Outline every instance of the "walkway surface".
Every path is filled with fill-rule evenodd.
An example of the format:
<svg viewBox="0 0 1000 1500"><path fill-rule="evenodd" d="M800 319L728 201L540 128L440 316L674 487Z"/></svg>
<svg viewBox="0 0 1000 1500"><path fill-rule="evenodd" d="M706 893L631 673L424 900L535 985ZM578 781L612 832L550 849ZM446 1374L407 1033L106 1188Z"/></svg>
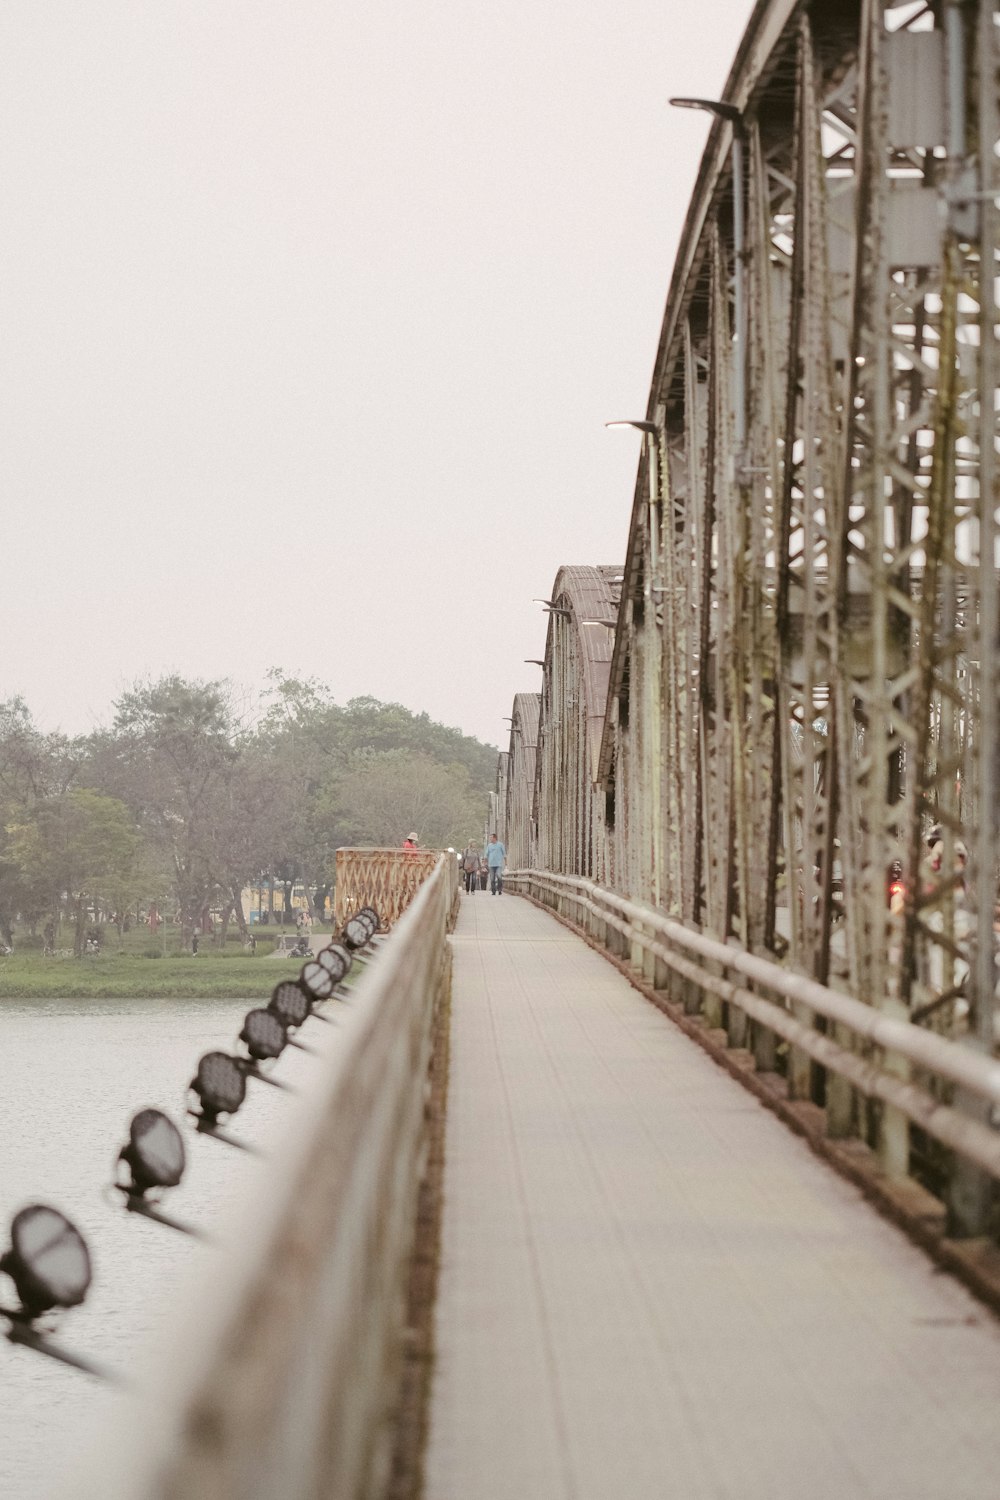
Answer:
<svg viewBox="0 0 1000 1500"><path fill-rule="evenodd" d="M860 1197L583 942L523 899L464 895L456 937L442 1257L436 1320L437 1351L426 1472L425 1500L852 1500L994 1500L1000 1492L1000 1324L881 1218Z"/></svg>

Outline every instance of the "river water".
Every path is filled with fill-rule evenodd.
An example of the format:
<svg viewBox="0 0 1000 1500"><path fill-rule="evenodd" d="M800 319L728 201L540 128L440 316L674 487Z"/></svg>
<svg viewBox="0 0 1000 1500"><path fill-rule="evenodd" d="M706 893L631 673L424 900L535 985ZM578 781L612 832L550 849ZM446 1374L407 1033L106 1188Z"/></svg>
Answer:
<svg viewBox="0 0 1000 1500"><path fill-rule="evenodd" d="M118 1001L0 1001L2 1037L0 1088L0 1243L7 1248L12 1214L30 1202L51 1202L77 1224L90 1246L95 1278L85 1305L59 1316L56 1335L63 1344L128 1374L148 1337L163 1325L178 1287L197 1273L198 1258L214 1254L210 1248L126 1212L106 1190L132 1114L146 1105L162 1108L180 1125L184 1117L186 1089L201 1053L219 1047L230 1051L251 1001L177 1000ZM1 1340L0 1349L0 1500L55 1500L79 1450L100 1422L107 1391L97 1380ZM163 1206L208 1229L240 1189L253 1163L234 1149L184 1130L189 1163L184 1180ZM246 1103L231 1127L233 1132L260 1146L288 1103L286 1094L250 1080ZM313 1061L301 1053L284 1054L279 1075L290 1081ZM12 1283L0 1276L0 1295L10 1301Z"/></svg>

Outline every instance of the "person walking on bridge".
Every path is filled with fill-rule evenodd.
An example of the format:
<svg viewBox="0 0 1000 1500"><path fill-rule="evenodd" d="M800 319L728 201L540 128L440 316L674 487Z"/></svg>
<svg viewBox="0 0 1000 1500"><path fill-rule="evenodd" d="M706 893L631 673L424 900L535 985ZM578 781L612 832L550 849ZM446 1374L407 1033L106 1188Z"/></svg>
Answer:
<svg viewBox="0 0 1000 1500"><path fill-rule="evenodd" d="M502 894L503 876L503 871L506 859L506 848L495 833L491 835L486 854L486 860L489 871L491 894Z"/></svg>
<svg viewBox="0 0 1000 1500"><path fill-rule="evenodd" d="M462 868L464 874L466 893L470 894L476 889L480 868L480 858L478 847L474 842L470 842L463 853Z"/></svg>

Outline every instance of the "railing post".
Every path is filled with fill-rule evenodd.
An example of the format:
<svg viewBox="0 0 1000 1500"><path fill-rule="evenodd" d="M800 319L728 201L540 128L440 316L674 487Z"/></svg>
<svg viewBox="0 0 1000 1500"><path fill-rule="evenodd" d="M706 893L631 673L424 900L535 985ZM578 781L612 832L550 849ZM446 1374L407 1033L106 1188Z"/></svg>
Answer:
<svg viewBox="0 0 1000 1500"><path fill-rule="evenodd" d="M832 1139L845 1139L856 1133L855 1091L847 1080L828 1069L826 1073L825 1094L825 1127L827 1136ZM828 1033L837 1044L852 1051L853 1039L848 1029L833 1022L828 1028Z"/></svg>
<svg viewBox="0 0 1000 1500"><path fill-rule="evenodd" d="M898 1180L909 1174L909 1121L899 1110L883 1102L878 1129L878 1155L880 1166L887 1177ZM886 1073L907 1082L912 1074L908 1060L894 1052L885 1052L882 1061L882 1068ZM882 1013L896 1020L907 1022L910 1016L905 1005L895 998L889 998L879 1008Z"/></svg>
<svg viewBox="0 0 1000 1500"><path fill-rule="evenodd" d="M727 1034L729 1046L734 1049L745 1049L748 1044L750 1029L748 1019L744 1011L738 1005L730 1004L728 1008Z"/></svg>
<svg viewBox="0 0 1000 1500"><path fill-rule="evenodd" d="M959 1239L981 1235L988 1231L992 1215L994 1187L988 1175L971 1163L957 1157L954 1162L947 1193L948 1232ZM954 1099L955 1106L965 1114L984 1123L988 1123L992 1112L988 1104L965 1090L959 1089Z"/></svg>
<svg viewBox="0 0 1000 1500"><path fill-rule="evenodd" d="M753 1052L757 1071L761 1073L772 1073L776 1071L777 1065L777 1038L774 1032L765 1026L756 1023L754 1030ZM749 988L757 988L752 984ZM767 997L773 999L772 995Z"/></svg>
<svg viewBox="0 0 1000 1500"><path fill-rule="evenodd" d="M655 955L648 944L654 938L651 930L644 927L642 931L642 937L648 941L643 944L642 972L643 978L646 983L653 986L655 981L656 965Z"/></svg>
<svg viewBox="0 0 1000 1500"><path fill-rule="evenodd" d="M707 1029L717 1031L722 1028L723 1010L721 997L709 990L703 990L692 981L684 980L684 1009L687 1014L703 1014ZM700 966L707 972L719 977L722 973L721 968L706 961L702 961Z"/></svg>
<svg viewBox="0 0 1000 1500"><path fill-rule="evenodd" d="M812 1089L812 1061L809 1055L799 1047L791 1046L789 1050L787 1072L788 1096L794 1100L810 1100ZM813 1017L807 1006L792 1001L791 1012L795 1019L806 1026L813 1026Z"/></svg>

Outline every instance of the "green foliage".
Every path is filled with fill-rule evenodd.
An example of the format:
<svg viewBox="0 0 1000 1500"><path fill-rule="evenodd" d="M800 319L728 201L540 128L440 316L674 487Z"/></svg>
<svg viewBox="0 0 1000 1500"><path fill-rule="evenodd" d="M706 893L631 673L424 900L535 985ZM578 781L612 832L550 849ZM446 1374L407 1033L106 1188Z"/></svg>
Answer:
<svg viewBox="0 0 1000 1500"><path fill-rule="evenodd" d="M320 799L322 809L331 815L344 845L398 845L412 827L425 847L460 846L481 821L484 798L473 789L468 771L461 764L443 765L424 754L402 750L356 752L345 769L331 778Z"/></svg>
<svg viewBox="0 0 1000 1500"><path fill-rule="evenodd" d="M398 845L412 827L426 847L444 847L464 840L481 826L487 795L494 785L497 750L395 703L382 703L371 697L357 697L338 707L316 680L299 681L276 670L270 674L272 703L260 729L270 745L284 798L281 844L285 852L279 863L287 879L303 878L319 888L331 876L335 849L343 845Z"/></svg>
<svg viewBox="0 0 1000 1500"><path fill-rule="evenodd" d="M126 807L116 799L85 788L77 788L60 795L38 800L26 813L25 821L8 825L8 855L19 870L26 914L31 918L56 909L64 893L77 916L77 947L82 939L83 906L86 899L111 901L118 890L128 887L139 851L140 838Z"/></svg>
<svg viewBox="0 0 1000 1500"><path fill-rule="evenodd" d="M230 910L234 941L240 943L242 889L273 879L288 901L294 883L302 881L317 910L331 892L336 848L345 844L398 845L412 827L425 846L461 845L479 829L496 768L496 749L399 705L361 696L339 706L323 684L273 670L269 675L268 708L254 728L238 713L229 684L169 677L133 686L118 699L110 728L76 741L38 731L22 699L0 702L0 937L9 943L17 914L33 926L73 913L78 947L84 924L154 904L162 912L181 912L181 928L169 940L186 950L207 908ZM162 951L162 936L146 932L140 942Z"/></svg>

